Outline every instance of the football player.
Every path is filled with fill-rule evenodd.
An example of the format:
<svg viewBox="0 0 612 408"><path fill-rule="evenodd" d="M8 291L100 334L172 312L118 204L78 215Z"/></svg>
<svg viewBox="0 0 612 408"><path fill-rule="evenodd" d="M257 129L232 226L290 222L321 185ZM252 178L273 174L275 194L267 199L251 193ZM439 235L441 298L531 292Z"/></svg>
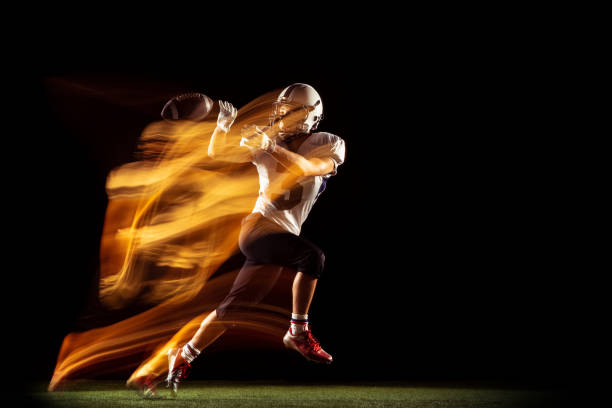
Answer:
<svg viewBox="0 0 612 408"><path fill-rule="evenodd" d="M266 128L252 127L244 129L239 145L227 144L227 134L237 115L237 110L228 102L219 101L220 108L216 128L211 136L208 152L210 157L224 161L243 162L251 161L257 168L260 186L258 198L251 214L243 220L239 238L239 247L246 259L227 297L203 321L192 339L181 347L168 351L169 369L166 382L175 395L181 381L186 377L192 362L203 350L225 332L230 321L249 305L257 304L269 293L284 267L297 271L292 285L292 312L288 329L283 339L285 346L298 352L313 362L332 363L332 356L323 350L310 330L308 313L316 286L324 266L324 254L318 247L300 236L301 227L319 196L323 191L330 176L335 175L345 156L345 143L340 137L326 132L314 132L323 116L322 99L314 88L306 84L296 83L285 88L274 102L270 125Z"/></svg>

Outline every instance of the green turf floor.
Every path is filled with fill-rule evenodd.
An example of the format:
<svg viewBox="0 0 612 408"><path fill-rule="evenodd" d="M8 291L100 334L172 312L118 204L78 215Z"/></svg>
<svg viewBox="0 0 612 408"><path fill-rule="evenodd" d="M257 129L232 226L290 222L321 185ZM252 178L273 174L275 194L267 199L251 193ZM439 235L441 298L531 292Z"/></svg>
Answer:
<svg viewBox="0 0 612 408"><path fill-rule="evenodd" d="M554 406L559 394L551 391L522 390L505 388L452 385L410 385L393 383L300 385L287 383L215 382L192 381L183 385L177 398L173 400L164 388L158 393L167 398L158 400L146 400L141 398L136 391L126 389L122 382L97 381L77 384L64 391L56 392L46 392L42 384L30 393L32 400L42 406L61 407L227 407L235 408L250 407L413 407L434 407L438 408L455 407L529 407Z"/></svg>

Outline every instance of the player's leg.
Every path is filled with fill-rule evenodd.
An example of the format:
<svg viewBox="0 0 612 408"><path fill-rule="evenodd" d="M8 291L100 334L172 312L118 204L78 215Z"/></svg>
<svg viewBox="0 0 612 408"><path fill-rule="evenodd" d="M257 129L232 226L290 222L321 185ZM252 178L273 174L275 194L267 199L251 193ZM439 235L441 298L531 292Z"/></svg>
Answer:
<svg viewBox="0 0 612 408"><path fill-rule="evenodd" d="M191 364L204 348L208 347L211 344L225 332L227 328L223 323L218 321L216 310L214 310L203 320L193 338L181 347L174 349L168 350L168 361L169 367L167 379L166 378L167 387L171 389L172 393L176 395L181 381L186 378L191 368Z"/></svg>
<svg viewBox="0 0 612 408"><path fill-rule="evenodd" d="M311 332L308 316L308 312L313 298L317 283L324 266L325 258L323 252L316 246L303 238L289 234L273 236L268 239L268 246L273 249L269 256L277 261L298 271L295 276L292 288L292 314L289 328L283 339L285 346L297 351L310 361L329 363L333 361L332 356L325 352Z"/></svg>
<svg viewBox="0 0 612 408"><path fill-rule="evenodd" d="M206 317L190 341L181 347L168 351L169 365L167 385L175 395L182 380L186 378L191 368L191 364L200 353L222 335L233 321L246 320L253 312L253 306L259 303L270 291L280 276L283 267L271 265L254 265L248 258L233 283L232 288L224 300L219 304L217 308Z"/></svg>
<svg viewBox="0 0 612 408"><path fill-rule="evenodd" d="M260 216L253 221L248 218L242 230L254 232L241 234L240 247L249 260L260 265L277 265L289 268L297 272L292 289L293 303L293 310L290 327L283 340L286 346L296 350L309 360L328 363L332 362L332 357L321 348L317 340L312 336L308 322L308 312L316 287L317 281L323 269L325 260L323 252L315 245L303 238L293 234L284 232L276 232L268 233L274 229L267 225L271 222ZM254 224L246 226L250 220Z"/></svg>
<svg viewBox="0 0 612 408"><path fill-rule="evenodd" d="M301 272L297 272L292 287L292 312L295 314L300 314L304 315L308 313L316 287L318 280L316 277Z"/></svg>
<svg viewBox="0 0 612 408"><path fill-rule="evenodd" d="M190 344L198 353L210 345L226 331L227 327L224 323L219 321L216 310L214 310L203 320L200 326L188 344Z"/></svg>

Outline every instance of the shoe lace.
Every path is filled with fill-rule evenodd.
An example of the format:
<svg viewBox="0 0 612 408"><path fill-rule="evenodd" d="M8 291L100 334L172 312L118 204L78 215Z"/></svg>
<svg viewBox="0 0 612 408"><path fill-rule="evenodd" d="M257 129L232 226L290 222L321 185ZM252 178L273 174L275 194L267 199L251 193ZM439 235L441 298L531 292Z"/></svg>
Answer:
<svg viewBox="0 0 612 408"><path fill-rule="evenodd" d="M177 382L181 381L187 377L191 369L191 364L184 362L180 367L176 369L175 374L176 372L175 381Z"/></svg>
<svg viewBox="0 0 612 408"><path fill-rule="evenodd" d="M308 344L312 347L315 352L320 350L321 348L319 341L312 335L310 331L308 331L307 340Z"/></svg>

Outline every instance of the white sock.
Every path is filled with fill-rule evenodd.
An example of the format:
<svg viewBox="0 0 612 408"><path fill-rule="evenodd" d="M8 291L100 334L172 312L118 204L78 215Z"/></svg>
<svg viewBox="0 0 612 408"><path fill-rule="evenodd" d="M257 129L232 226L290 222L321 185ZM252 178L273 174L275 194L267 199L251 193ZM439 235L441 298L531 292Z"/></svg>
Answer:
<svg viewBox="0 0 612 408"><path fill-rule="evenodd" d="M186 344L185 344L182 349L181 355L184 359L186 362L190 363L200 354L200 350L194 347L192 343L190 342Z"/></svg>
<svg viewBox="0 0 612 408"><path fill-rule="evenodd" d="M298 314L292 313L291 317L290 330L291 334L296 335L309 331L308 314Z"/></svg>

